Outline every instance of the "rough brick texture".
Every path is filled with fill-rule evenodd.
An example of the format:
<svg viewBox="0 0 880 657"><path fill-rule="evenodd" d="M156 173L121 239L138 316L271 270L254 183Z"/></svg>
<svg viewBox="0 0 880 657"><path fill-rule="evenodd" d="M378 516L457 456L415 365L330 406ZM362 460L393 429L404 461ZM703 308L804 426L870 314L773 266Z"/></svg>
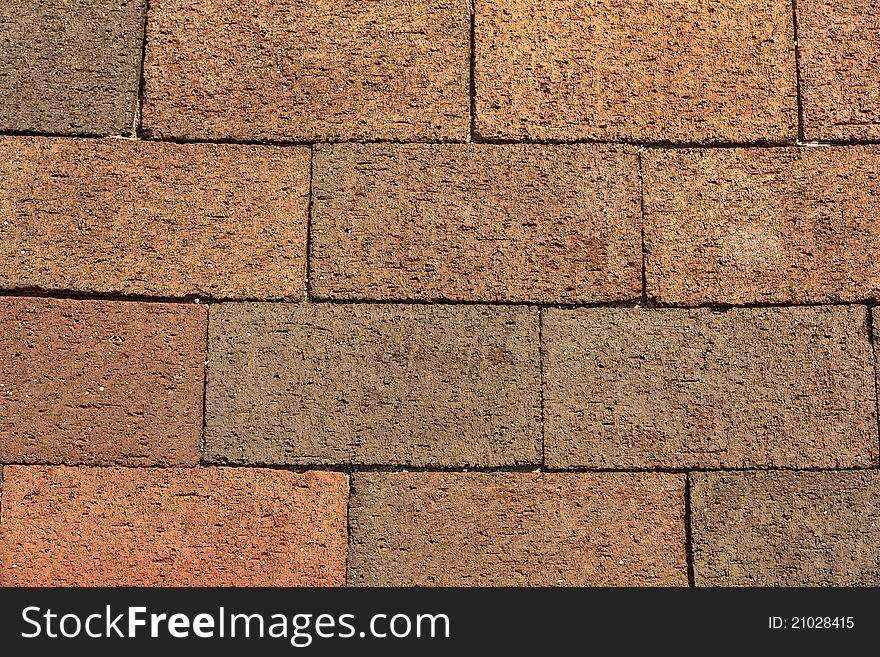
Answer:
<svg viewBox="0 0 880 657"><path fill-rule="evenodd" d="M460 473L379 473L354 475L350 517L348 584L375 586L582 586L651 585L686 586L684 483L680 475L607 473L593 474Z"/></svg>
<svg viewBox="0 0 880 657"><path fill-rule="evenodd" d="M213 462L271 464L374 464L432 466L498 466L540 463L540 378L537 310L524 307L487 307L483 306L222 304L210 311L206 438L206 458Z"/></svg>
<svg viewBox="0 0 880 657"><path fill-rule="evenodd" d="M880 586L880 478L877 471L849 471L845 472L773 472L693 473L691 490L691 513L695 584L701 586Z"/></svg>
<svg viewBox="0 0 880 657"><path fill-rule="evenodd" d="M880 25L880 7L875 0L797 0L800 75L805 137L812 140L880 140Z"/></svg>
<svg viewBox="0 0 880 657"><path fill-rule="evenodd" d="M345 474L226 468L154 469L33 467L6 467L0 535L0 586L336 586L344 584L348 479Z"/></svg>
<svg viewBox="0 0 880 657"><path fill-rule="evenodd" d="M644 153L646 273L648 295L663 303L687 305L763 303L809 303L835 301L856 301L880 298L880 222L880 147L851 147L847 148L809 148L649 151Z"/></svg>
<svg viewBox="0 0 880 657"><path fill-rule="evenodd" d="M638 298L641 293L641 222L637 157L633 149L619 147L500 145L372 145L319 146L315 153L311 283L317 297L352 299L592 302Z"/></svg>
<svg viewBox="0 0 880 657"><path fill-rule="evenodd" d="M797 136L796 79L792 11L790 0L607 0L476 0L476 130L479 136L520 139L589 139L686 142L791 141Z"/></svg>
<svg viewBox="0 0 880 657"><path fill-rule="evenodd" d="M326 141L360 139L394 139L407 140L466 139L469 120L469 12L467 0L394 0L383 2L278 0L274 2L242 3L207 0L150 0L145 68L144 126L156 136L167 137Z"/></svg>
<svg viewBox="0 0 880 657"><path fill-rule="evenodd" d="M7 298L0 301L0 462L33 463L156 465L197 465L202 429L204 350L207 318L204 307L193 305Z"/></svg>
<svg viewBox="0 0 880 657"><path fill-rule="evenodd" d="M3 0L0 4L0 130L71 134L131 134L137 107L145 7L145 0Z"/></svg>
<svg viewBox="0 0 880 657"><path fill-rule="evenodd" d="M702 310L587 309L570 311L548 310L543 317L545 404L545 459L550 467L637 468L844 467L877 466L878 452L874 371L864 306L734 309L724 313Z"/></svg>
<svg viewBox="0 0 880 657"><path fill-rule="evenodd" d="M196 144L184 145L117 140L14 138L0 139L0 287L167 296L189 295L234 298L302 298L304 292L305 252L310 166L309 149Z"/></svg>

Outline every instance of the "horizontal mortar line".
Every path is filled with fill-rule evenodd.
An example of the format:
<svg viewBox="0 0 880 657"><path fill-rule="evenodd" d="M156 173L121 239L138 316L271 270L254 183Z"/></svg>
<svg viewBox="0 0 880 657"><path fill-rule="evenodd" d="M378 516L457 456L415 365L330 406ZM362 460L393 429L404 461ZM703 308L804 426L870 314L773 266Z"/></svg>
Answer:
<svg viewBox="0 0 880 657"><path fill-rule="evenodd" d="M424 140L383 138L340 140L274 140L223 138L188 138L168 137L158 138L139 136L92 133L76 134L49 132L5 130L0 132L0 137L33 137L79 139L115 139L153 143L237 145L250 146L299 147L344 145L396 144L405 145L559 145L631 146L648 150L713 149L763 149L824 146L845 148L850 147L880 145L880 139L816 141L793 140L767 141L760 140L736 142L718 141L695 142L650 141L620 138L616 140L587 138L562 140L548 139L499 139L475 138L469 142L462 139L449 139L445 140L429 139Z"/></svg>

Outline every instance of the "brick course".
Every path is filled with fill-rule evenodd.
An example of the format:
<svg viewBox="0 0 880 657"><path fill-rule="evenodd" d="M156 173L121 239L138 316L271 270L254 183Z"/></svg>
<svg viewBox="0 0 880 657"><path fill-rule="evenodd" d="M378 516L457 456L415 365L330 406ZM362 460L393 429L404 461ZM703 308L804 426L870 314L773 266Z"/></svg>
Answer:
<svg viewBox="0 0 880 657"><path fill-rule="evenodd" d="M634 149L622 147L501 145L374 145L321 146L315 152L311 269L311 284L317 298L343 299L593 302L633 299L641 295L641 224L637 157Z"/></svg>
<svg viewBox="0 0 880 657"><path fill-rule="evenodd" d="M228 298L302 299L305 285L305 252L310 170L310 149L198 144L185 145L124 140L83 140L13 137L0 139L0 287L9 289L70 290L79 292L146 295L164 297L201 296Z"/></svg>
<svg viewBox="0 0 880 657"><path fill-rule="evenodd" d="M864 306L758 309L737 308L724 313L702 310L586 309L544 311L543 332L545 461L553 468L585 467L622 469L783 467L806 468L869 467L878 464L877 421L873 361Z"/></svg>
<svg viewBox="0 0 880 657"><path fill-rule="evenodd" d="M178 469L72 468L6 466L0 538L0 586L341 586L345 576L347 477L342 473L312 472L301 474L275 470L218 468Z"/></svg>
<svg viewBox="0 0 880 657"><path fill-rule="evenodd" d="M374 473L354 475L350 515L351 534L349 547L348 584L359 586L594 586L650 585L683 586L687 584L684 522L684 481L681 475L608 473L586 474L467 473Z"/></svg>
<svg viewBox="0 0 880 657"><path fill-rule="evenodd" d="M204 350L207 319L206 308L194 305L8 298L0 300L0 463L34 463L154 465L197 465L202 429Z"/></svg>

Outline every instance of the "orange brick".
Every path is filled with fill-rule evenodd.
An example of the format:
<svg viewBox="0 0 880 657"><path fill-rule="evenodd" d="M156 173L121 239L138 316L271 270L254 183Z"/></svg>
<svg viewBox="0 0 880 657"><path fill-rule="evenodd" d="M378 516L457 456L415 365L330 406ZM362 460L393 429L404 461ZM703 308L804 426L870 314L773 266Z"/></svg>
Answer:
<svg viewBox="0 0 880 657"><path fill-rule="evenodd" d="M340 473L296 473L275 470L214 468L170 469L83 468L6 466L0 527L0 586L334 586L344 584L346 537L347 477Z"/></svg>
<svg viewBox="0 0 880 657"><path fill-rule="evenodd" d="M197 465L202 431L203 383L207 314L204 307L195 305L39 299L33 298L5 298L0 301L0 462L33 463L156 465Z"/></svg>

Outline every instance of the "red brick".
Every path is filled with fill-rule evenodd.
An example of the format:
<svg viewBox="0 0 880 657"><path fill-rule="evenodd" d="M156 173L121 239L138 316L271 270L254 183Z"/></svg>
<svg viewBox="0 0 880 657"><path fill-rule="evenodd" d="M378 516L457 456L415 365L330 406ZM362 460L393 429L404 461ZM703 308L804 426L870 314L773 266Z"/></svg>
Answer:
<svg viewBox="0 0 880 657"><path fill-rule="evenodd" d="M641 222L637 154L627 147L512 145L397 145L375 144L320 146L315 153L310 285L317 297L341 299L591 302L631 299L641 296Z"/></svg>
<svg viewBox="0 0 880 657"><path fill-rule="evenodd" d="M360 586L604 586L687 586L684 513L684 481L681 475L612 473L576 474L500 473L376 473L354 475L351 500L348 584Z"/></svg>
<svg viewBox="0 0 880 657"><path fill-rule="evenodd" d="M7 298L0 300L0 462L31 463L158 465L197 465L202 428L204 354L207 318L205 308L197 305Z"/></svg>
<svg viewBox="0 0 880 657"><path fill-rule="evenodd" d="M797 0L799 57L805 138L812 140L880 140L880 27L880 7L875 0Z"/></svg>
<svg viewBox="0 0 880 657"><path fill-rule="evenodd" d="M179 297L187 295L232 298L274 298L301 299L304 293L305 251L310 169L309 149L198 144L185 145L119 140L82 140L11 137L0 140L0 287Z"/></svg>
<svg viewBox="0 0 880 657"><path fill-rule="evenodd" d="M814 467L832 468L877 466L878 460L877 422L873 360L865 306L734 309L722 314L708 310L650 310L606 308L544 311L542 322L544 382L545 462L553 468L583 467L621 469L675 468Z"/></svg>
<svg viewBox="0 0 880 657"><path fill-rule="evenodd" d="M651 151L643 152L645 205L646 276L648 296L666 304L685 305L767 303L794 304L874 300L880 298L880 172L880 147L806 147L802 148Z"/></svg>
<svg viewBox="0 0 880 657"><path fill-rule="evenodd" d="M792 141L797 137L796 79L792 8L789 0L571 0L476 0L476 132L483 137L517 139L586 139L689 142Z"/></svg>
<svg viewBox="0 0 880 657"><path fill-rule="evenodd" d="M225 468L155 469L36 467L6 466L0 538L0 586L340 586L345 581L347 478L344 474Z"/></svg>
<svg viewBox="0 0 880 657"><path fill-rule="evenodd" d="M256 3L216 2L212 0L150 0L146 53L143 126L155 136L206 139L226 138L307 141L332 141L374 139L426 140L465 140L469 123L469 9L467 0L393 0L385 2L273 0Z"/></svg>
<svg viewBox="0 0 880 657"><path fill-rule="evenodd" d="M3 0L0 4L0 124L0 130L65 134L127 135L133 132L137 108L146 0Z"/></svg>

